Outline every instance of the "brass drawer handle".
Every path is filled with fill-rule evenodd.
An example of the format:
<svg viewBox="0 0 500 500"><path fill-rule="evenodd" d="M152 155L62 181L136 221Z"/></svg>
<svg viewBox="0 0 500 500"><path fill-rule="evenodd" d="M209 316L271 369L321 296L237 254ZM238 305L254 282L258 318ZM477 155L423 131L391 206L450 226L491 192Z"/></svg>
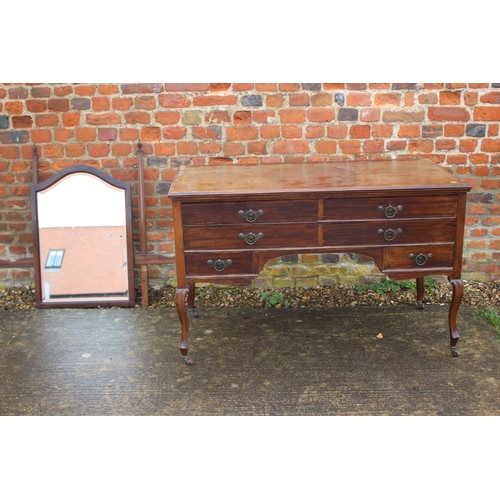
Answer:
<svg viewBox="0 0 500 500"><path fill-rule="evenodd" d="M378 211L382 212L385 216L387 218L393 218L395 215L403 210L403 206L402 205L398 205L397 207L392 206L392 202L389 202L387 207L380 206L378 207Z"/></svg>
<svg viewBox="0 0 500 500"><path fill-rule="evenodd" d="M390 241L394 240L396 236L402 232L402 231L401 227L396 230L390 228L386 230L380 229L376 232L379 234L383 234L384 237L386 241Z"/></svg>
<svg viewBox="0 0 500 500"><path fill-rule="evenodd" d="M222 272L228 266L232 263L232 260L230 259L225 260L221 259L216 259L215 261L211 260L207 260L207 264L215 269L215 271Z"/></svg>
<svg viewBox="0 0 500 500"><path fill-rule="evenodd" d="M433 256L432 252L426 255L420 252L416 255L412 254L409 254L409 259L414 260L416 265L421 266L423 266L427 261L429 259L433 257Z"/></svg>
<svg viewBox="0 0 500 500"><path fill-rule="evenodd" d="M239 238L244 240L248 245L253 245L260 239L265 235L261 232L257 234L256 234L252 232L246 234L240 233L238 236Z"/></svg>
<svg viewBox="0 0 500 500"><path fill-rule="evenodd" d="M246 221L251 223L255 221L258 217L263 215L263 210L256 210L258 211L253 210L251 206L250 205L247 211L240 210L238 211L238 215L244 218Z"/></svg>

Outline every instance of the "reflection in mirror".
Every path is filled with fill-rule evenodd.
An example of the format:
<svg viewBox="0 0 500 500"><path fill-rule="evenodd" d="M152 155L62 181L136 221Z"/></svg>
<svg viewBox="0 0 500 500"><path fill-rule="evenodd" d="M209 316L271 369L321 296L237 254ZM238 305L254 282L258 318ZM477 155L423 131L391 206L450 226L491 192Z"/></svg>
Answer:
<svg viewBox="0 0 500 500"><path fill-rule="evenodd" d="M33 187L33 223L35 238L35 269L37 306L42 307L52 307L113 305L132 306L134 301L130 209L130 189L128 184L117 181L98 170L87 166L74 166Z"/></svg>

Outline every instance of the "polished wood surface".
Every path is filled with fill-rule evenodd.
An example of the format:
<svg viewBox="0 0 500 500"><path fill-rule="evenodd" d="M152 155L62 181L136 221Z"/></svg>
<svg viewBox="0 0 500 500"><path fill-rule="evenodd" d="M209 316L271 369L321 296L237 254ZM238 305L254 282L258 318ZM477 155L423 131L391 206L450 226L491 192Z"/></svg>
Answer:
<svg viewBox="0 0 500 500"><path fill-rule="evenodd" d="M182 327L181 350L186 358L189 331L184 299L187 294L190 308L194 308L194 283L205 282L238 285L249 285L268 260L276 257L301 253L353 252L372 258L381 271L394 279L417 278L417 301L422 308L423 277L432 274L447 275L453 284L454 297L450 315L450 329L452 352L456 356L456 315L459 304L466 196L471 187L458 179L447 169L427 160L419 160L365 161L321 163L294 163L250 166L230 165L180 167L169 192L173 205L177 277L179 291L176 302Z"/></svg>

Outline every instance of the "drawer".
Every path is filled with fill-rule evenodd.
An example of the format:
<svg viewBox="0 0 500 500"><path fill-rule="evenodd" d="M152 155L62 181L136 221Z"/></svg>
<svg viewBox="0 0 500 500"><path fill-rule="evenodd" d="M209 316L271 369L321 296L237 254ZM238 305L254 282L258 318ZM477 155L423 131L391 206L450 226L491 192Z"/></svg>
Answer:
<svg viewBox="0 0 500 500"><path fill-rule="evenodd" d="M456 234L456 219L415 219L413 220L377 221L329 222L323 223L323 245L327 246L354 245L393 245L413 243L442 242L453 242Z"/></svg>
<svg viewBox="0 0 500 500"><path fill-rule="evenodd" d="M240 252L185 252L186 275L190 276L236 275L244 275L253 274L253 252Z"/></svg>
<svg viewBox="0 0 500 500"><path fill-rule="evenodd" d="M385 269L417 269L434 268L453 267L454 244L448 245L420 245L400 247L388 247L384 249Z"/></svg>
<svg viewBox="0 0 500 500"><path fill-rule="evenodd" d="M324 199L323 220L345 220L376 219L380 220L414 218L455 217L457 210L457 195L449 196L437 196L407 197L401 196L370 198Z"/></svg>
<svg viewBox="0 0 500 500"><path fill-rule="evenodd" d="M211 224L226 224L251 223L297 222L318 221L318 202L313 200L299 200L297 201L253 201L231 202L197 203L186 203L182 205L183 226Z"/></svg>
<svg viewBox="0 0 500 500"><path fill-rule="evenodd" d="M186 250L240 249L294 247L318 246L318 224L302 224L263 224L255 225L251 224L190 227L185 227L183 231L184 235L184 245Z"/></svg>

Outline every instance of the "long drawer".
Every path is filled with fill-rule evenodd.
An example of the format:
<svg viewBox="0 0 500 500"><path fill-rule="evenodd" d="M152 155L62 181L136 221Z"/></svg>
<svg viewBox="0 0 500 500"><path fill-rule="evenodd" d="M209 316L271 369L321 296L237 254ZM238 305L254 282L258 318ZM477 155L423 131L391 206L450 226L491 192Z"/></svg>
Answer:
<svg viewBox="0 0 500 500"><path fill-rule="evenodd" d="M318 225L311 223L301 223L297 224L268 224L250 225L252 224L185 227L183 231L184 235L184 245L186 250L240 249L254 249L288 247L295 247L318 246Z"/></svg>
<svg viewBox="0 0 500 500"><path fill-rule="evenodd" d="M454 244L447 245L412 245L401 247L388 247L384 249L385 255L385 265L386 269L415 269L434 268L453 267Z"/></svg>
<svg viewBox="0 0 500 500"><path fill-rule="evenodd" d="M248 275L253 273L253 252L233 252L222 251L220 252L185 252L186 276L234 275Z"/></svg>
<svg viewBox="0 0 500 500"><path fill-rule="evenodd" d="M392 219L421 218L455 217L457 209L457 195L452 196L433 196L411 197L395 196L391 197L343 199L339 198L325 199L323 206L323 220L352 220L375 219L383 220Z"/></svg>
<svg viewBox="0 0 500 500"><path fill-rule="evenodd" d="M193 225L236 224L243 222L250 223L264 222L264 223L287 222L291 221L295 222L318 221L318 201L312 200L298 200L296 201L253 201L231 202L197 203L183 203L183 226L189 226Z"/></svg>
<svg viewBox="0 0 500 500"><path fill-rule="evenodd" d="M440 242L453 242L456 234L456 219L436 219L381 221L367 222L363 221L343 222L323 222L323 245L328 246L371 245L393 245L413 243Z"/></svg>

